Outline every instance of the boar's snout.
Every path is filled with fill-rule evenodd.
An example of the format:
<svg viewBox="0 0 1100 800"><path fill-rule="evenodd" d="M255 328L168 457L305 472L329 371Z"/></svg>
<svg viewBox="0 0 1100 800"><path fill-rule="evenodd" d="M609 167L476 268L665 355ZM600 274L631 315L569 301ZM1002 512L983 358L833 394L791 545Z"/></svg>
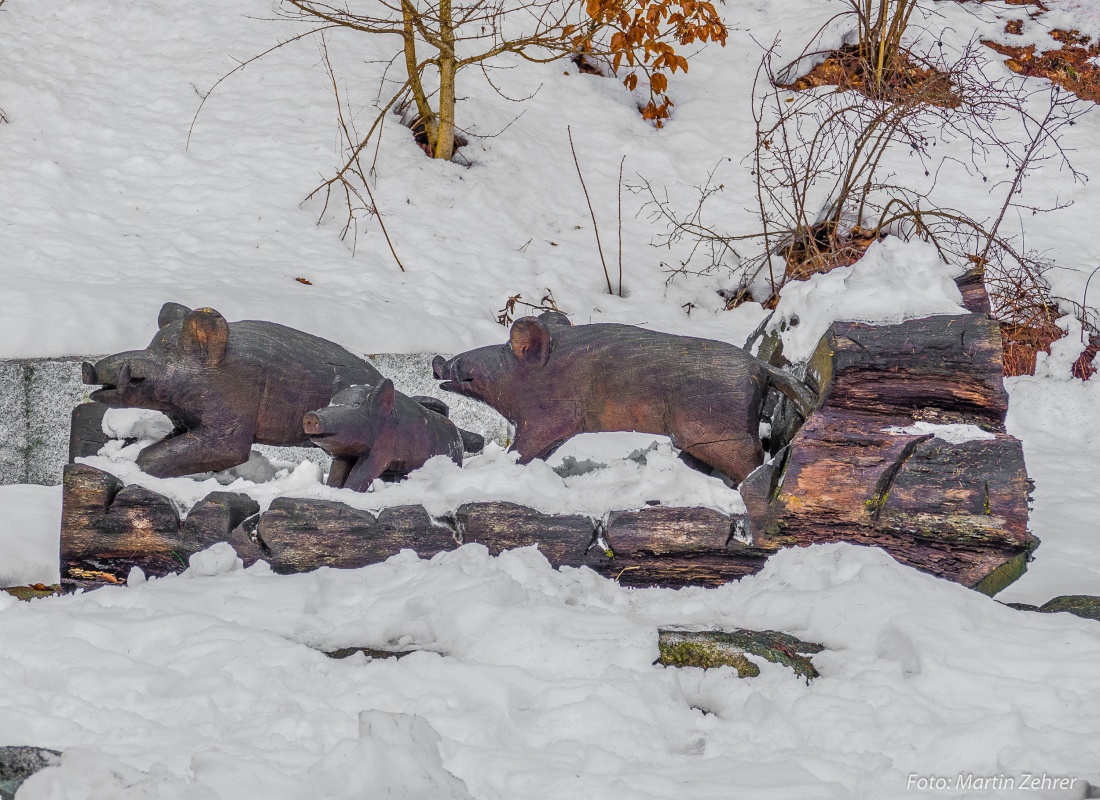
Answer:
<svg viewBox="0 0 1100 800"><path fill-rule="evenodd" d="M315 436L322 435L326 432L322 418L314 412L307 412L303 418L303 425L304 433L310 436Z"/></svg>
<svg viewBox="0 0 1100 800"><path fill-rule="evenodd" d="M81 372L82 382L87 385L99 385L100 381L97 379L95 366L89 362L83 362L81 366Z"/></svg>
<svg viewBox="0 0 1100 800"><path fill-rule="evenodd" d="M445 379L446 359L440 355L436 355L432 362L433 374L435 378L441 380Z"/></svg>

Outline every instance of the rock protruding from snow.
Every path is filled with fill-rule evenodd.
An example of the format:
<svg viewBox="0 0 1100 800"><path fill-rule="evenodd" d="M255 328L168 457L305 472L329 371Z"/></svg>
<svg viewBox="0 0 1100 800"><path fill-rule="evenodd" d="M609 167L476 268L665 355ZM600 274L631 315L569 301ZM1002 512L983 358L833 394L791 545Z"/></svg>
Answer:
<svg viewBox="0 0 1100 800"><path fill-rule="evenodd" d="M60 763L60 752L43 748L23 746L0 747L0 800L13 800L18 789L30 776L42 770Z"/></svg>

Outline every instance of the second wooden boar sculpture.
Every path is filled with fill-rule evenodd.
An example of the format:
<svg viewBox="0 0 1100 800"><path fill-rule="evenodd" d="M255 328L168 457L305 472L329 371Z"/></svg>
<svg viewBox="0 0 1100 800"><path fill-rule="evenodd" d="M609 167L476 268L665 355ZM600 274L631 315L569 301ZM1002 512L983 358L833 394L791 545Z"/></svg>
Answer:
<svg viewBox="0 0 1100 800"><path fill-rule="evenodd" d="M305 434L318 446L334 457L327 483L331 486L365 492L375 480L385 473L403 475L421 467L431 457L442 454L461 466L464 450L479 451L484 443L480 436L459 429L446 417L446 406L430 398L410 398L396 391L393 382L386 378L379 386L352 386L337 393L328 407L305 414L302 423Z"/></svg>
<svg viewBox="0 0 1100 800"><path fill-rule="evenodd" d="M768 389L774 387L792 400L804 420L817 401L804 383L729 343L673 335L620 324L571 325L564 315L548 312L538 318L528 317L515 321L507 344L480 348L446 360L438 355L433 362L435 377L444 380L441 388L486 402L516 426L515 448L522 464L546 456L568 438L583 432L634 431L668 435L680 449L739 483L764 460L759 432L761 412Z"/></svg>
<svg viewBox="0 0 1100 800"><path fill-rule="evenodd" d="M146 349L117 354L83 367L83 382L103 386L90 397L114 408L144 408L162 411L174 420L177 433L142 450L136 461L145 472L162 478L226 469L248 461L252 443L294 446L311 446L301 426L304 413L327 405L333 395L335 382L379 385L383 377L373 366L333 342L270 322L256 321L227 322L217 311L208 308L192 310L171 302L162 307L158 320L160 329Z"/></svg>

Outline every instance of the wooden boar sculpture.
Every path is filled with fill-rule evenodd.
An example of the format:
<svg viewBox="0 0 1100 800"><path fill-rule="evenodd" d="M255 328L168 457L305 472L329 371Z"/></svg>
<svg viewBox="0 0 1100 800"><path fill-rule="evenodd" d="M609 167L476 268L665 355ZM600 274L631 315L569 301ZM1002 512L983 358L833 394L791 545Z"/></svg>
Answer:
<svg viewBox="0 0 1100 800"><path fill-rule="evenodd" d="M817 400L804 383L733 345L712 340L684 337L618 324L571 325L564 315L549 311L538 318L528 317L515 321L506 345L480 348L447 360L437 355L432 368L443 389L486 402L516 426L515 448L522 464L546 456L568 438L583 432L634 431L668 435L683 452L739 482L764 461L759 430L763 405L770 386L789 397L804 420L812 410Z"/></svg>
<svg viewBox="0 0 1100 800"><path fill-rule="evenodd" d="M479 435L460 430L447 416L447 407L433 398L410 398L396 391L393 382L386 378L379 386L352 386L336 393L329 406L305 414L302 423L304 432L314 444L333 456L333 464L328 477L327 485L364 492L384 473L400 476L419 468L434 455L445 455L461 467L464 452L479 452L485 443Z"/></svg>
<svg viewBox="0 0 1100 800"><path fill-rule="evenodd" d="M162 307L158 320L160 329L146 349L112 355L95 364L83 363L83 382L103 386L90 397L113 408L143 408L163 411L177 424L175 434L142 450L136 462L146 472L160 478L226 469L247 462L252 443L291 446L312 446L301 425L304 413L326 406L334 394L335 380L377 386L383 376L369 363L328 340L273 323L260 321L227 322L218 312L208 308L192 310L172 302Z"/></svg>

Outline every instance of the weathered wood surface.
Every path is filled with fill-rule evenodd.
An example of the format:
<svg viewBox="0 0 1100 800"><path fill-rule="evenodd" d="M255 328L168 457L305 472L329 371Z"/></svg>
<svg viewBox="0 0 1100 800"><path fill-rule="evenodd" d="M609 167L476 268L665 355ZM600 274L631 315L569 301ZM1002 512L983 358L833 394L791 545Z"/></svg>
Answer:
<svg viewBox="0 0 1100 800"><path fill-rule="evenodd" d="M743 629L728 631L689 631L662 629L658 631L659 663L665 666L711 668L726 666L735 667L742 678L759 676L760 671L758 666L744 656L750 654L787 667L808 681L820 676L809 657L826 649L822 645L803 641L789 634L775 631L758 631Z"/></svg>
<svg viewBox="0 0 1100 800"><path fill-rule="evenodd" d="M1003 388L1000 329L984 312L913 320L888 327L835 322L808 365L807 382L820 391L822 403L775 462L756 471L739 487L749 511L752 546L771 553L785 546L838 541L882 547L901 562L992 594L1019 576L1038 541L1027 532L1029 482L1020 442L1003 432L1008 395ZM968 423L994 435L954 444L927 433L909 432L917 421L939 424ZM964 275L959 284L969 308L989 307L980 283Z"/></svg>
<svg viewBox="0 0 1100 800"><path fill-rule="evenodd" d="M613 512L609 516L604 541L612 557L590 565L597 571L627 586L657 586L678 587L694 585L720 585L760 570L769 553L748 547L733 537L743 523L743 519L726 515L712 509L656 506L638 510Z"/></svg>
<svg viewBox="0 0 1100 800"><path fill-rule="evenodd" d="M455 517L462 543L482 543L494 555L508 549L533 545L537 545L541 553L555 566L578 566L595 564L601 556L595 552L595 525L589 517L578 515L550 515L510 502L466 503L457 510Z"/></svg>
<svg viewBox="0 0 1100 800"><path fill-rule="evenodd" d="M243 493L223 492L212 492L195 505L187 514L182 526L181 535L181 543L183 550L189 554L203 550L215 543L229 540L232 532L248 518L259 513L259 504L253 499Z"/></svg>
<svg viewBox="0 0 1100 800"><path fill-rule="evenodd" d="M85 465L67 465L64 471L60 555L62 584L89 586L124 582L132 566L138 566L148 575L163 575L180 569L187 563L180 553L180 522L178 514L168 499L138 486L124 487L119 480L104 472Z"/></svg>
<svg viewBox="0 0 1100 800"><path fill-rule="evenodd" d="M1008 399L1003 383L1002 351L999 325L981 313L958 316L942 316L913 320L895 325L875 326L858 323L835 323L823 346L828 349L831 363L823 407L888 417L899 415L935 423L969 423L1002 432Z"/></svg>
<svg viewBox="0 0 1100 800"><path fill-rule="evenodd" d="M384 509L380 514L358 510L334 501L282 497L273 501L269 509L260 516L257 531L258 545L275 572L290 573L312 570L322 566L353 568L381 562L404 549L411 549L424 559L457 546L451 530L434 522L421 506L403 506Z"/></svg>
<svg viewBox="0 0 1100 800"><path fill-rule="evenodd" d="M380 562L407 548L426 558L464 543L481 543L492 553L535 544L553 566L586 566L630 586L717 585L759 570L769 553L746 546L732 537L744 520L704 508L653 507L612 513L606 523L580 515L550 515L511 502L468 503L444 520L435 520L420 506L392 507L376 513L354 509L342 503L316 499L278 497L262 515L254 501L237 493L213 492L191 509L182 524L169 500L138 486L124 487L111 475L83 464L67 467L63 506L62 579L70 587L124 582L131 567L138 566L149 576L184 570L190 555L218 541L229 541L247 566L263 558L279 573L305 572L322 566L354 568Z"/></svg>
<svg viewBox="0 0 1100 800"><path fill-rule="evenodd" d="M74 463L77 458L96 455L109 438L103 431L103 419L109 407L101 402L80 403L74 407L71 417L69 451L68 463Z"/></svg>
<svg viewBox="0 0 1100 800"><path fill-rule="evenodd" d="M70 464L64 470L60 556L63 581L83 585L124 582L131 567L138 566L148 575L163 575L185 569L190 555L228 538L230 533L248 514L258 511L258 505L245 495L215 491L195 505L184 524L171 500L148 489L134 485L124 487L118 479L105 472L86 465Z"/></svg>

